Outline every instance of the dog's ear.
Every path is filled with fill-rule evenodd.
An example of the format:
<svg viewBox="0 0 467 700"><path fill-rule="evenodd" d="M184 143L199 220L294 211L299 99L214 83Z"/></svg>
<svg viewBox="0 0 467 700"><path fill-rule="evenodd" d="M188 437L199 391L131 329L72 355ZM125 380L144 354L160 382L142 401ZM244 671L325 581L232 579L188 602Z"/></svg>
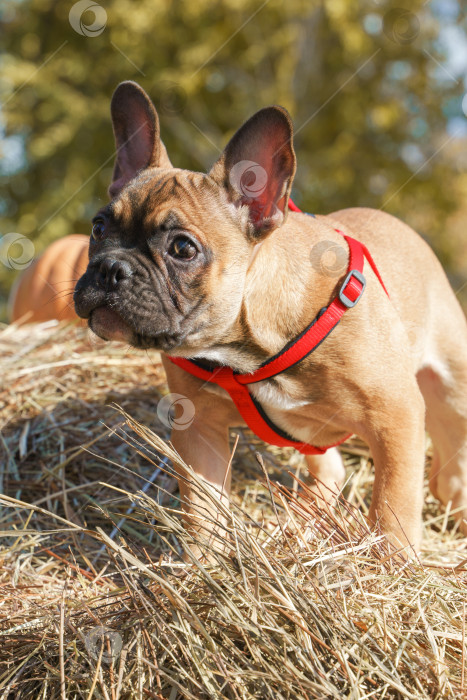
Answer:
<svg viewBox="0 0 467 700"><path fill-rule="evenodd" d="M249 232L256 240L279 226L285 221L289 197L296 166L296 161L293 146L293 125L289 114L283 107L273 106L262 109L253 115L236 133L229 142L221 156L210 171L210 176L225 188L231 201L237 206L246 205L249 209Z"/></svg>
<svg viewBox="0 0 467 700"><path fill-rule="evenodd" d="M108 190L109 196L114 197L140 170L151 166L156 167L172 168L164 145L160 139L159 119L155 108L147 94L137 83L130 81L119 83L112 97L111 104L111 115L117 153L114 168L112 182Z"/></svg>

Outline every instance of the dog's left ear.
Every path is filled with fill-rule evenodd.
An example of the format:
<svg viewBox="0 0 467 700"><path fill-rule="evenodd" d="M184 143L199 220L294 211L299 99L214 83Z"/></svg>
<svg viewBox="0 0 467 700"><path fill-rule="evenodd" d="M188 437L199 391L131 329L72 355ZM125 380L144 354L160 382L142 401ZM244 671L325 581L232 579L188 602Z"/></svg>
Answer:
<svg viewBox="0 0 467 700"><path fill-rule="evenodd" d="M273 106L262 109L253 115L236 133L227 145L221 156L211 169L209 175L225 188L231 201L237 206L247 205L249 212L249 231L253 238L258 239L279 226L285 221L289 197L296 166L296 161L293 145L293 125L289 114L283 107Z"/></svg>

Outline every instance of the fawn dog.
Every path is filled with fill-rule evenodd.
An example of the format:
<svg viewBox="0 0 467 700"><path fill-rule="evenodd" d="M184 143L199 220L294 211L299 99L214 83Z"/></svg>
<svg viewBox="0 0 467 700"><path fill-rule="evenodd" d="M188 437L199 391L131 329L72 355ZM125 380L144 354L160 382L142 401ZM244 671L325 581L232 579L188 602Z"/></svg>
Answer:
<svg viewBox="0 0 467 700"><path fill-rule="evenodd" d="M296 445L306 456L309 471L321 485L321 496L330 500L345 476L336 444L353 432L368 442L375 465L375 481L369 518L399 546L420 548L426 425L435 447L429 483L432 491L443 503L452 502L465 534L467 513L467 322L438 260L429 247L409 226L381 211L353 207L316 218L290 209L289 196L295 172L292 122L285 109L273 106L260 110L237 131L207 175L173 167L160 137L158 115L148 95L135 83L124 82L114 92L111 109L117 152L109 203L94 218L87 269L75 287L75 310L99 336L161 351L171 392L182 394L194 404L194 420L183 430L173 430L172 441L179 454L227 501L230 487L228 427L247 422L258 435L275 443ZM194 529L208 528L194 513L200 498L183 478L179 479L187 526ZM334 274L324 274L315 256L330 246L343 253L344 266Z"/></svg>

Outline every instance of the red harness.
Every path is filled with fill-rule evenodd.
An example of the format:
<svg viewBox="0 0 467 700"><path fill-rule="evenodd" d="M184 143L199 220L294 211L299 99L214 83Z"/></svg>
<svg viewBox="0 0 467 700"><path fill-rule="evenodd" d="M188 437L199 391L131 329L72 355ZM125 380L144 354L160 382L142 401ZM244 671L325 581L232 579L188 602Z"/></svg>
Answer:
<svg viewBox="0 0 467 700"><path fill-rule="evenodd" d="M210 370L203 367L204 361L192 360L174 357L168 358L183 369L202 380L218 384L228 392L243 419L250 429L263 441L281 447L293 446L303 454L323 454L329 448L344 442L349 436L335 444L320 448L294 439L270 420L259 403L249 392L247 384L263 381L283 372L302 360L322 343L327 336L336 326L344 313L355 306L360 299L366 286L366 281L363 275L364 258L366 258L386 293L388 294L381 277L369 252L363 244L335 229L343 235L349 247L349 260L347 274L336 297L298 337L286 344L279 353L262 363L258 369L248 374L235 373L232 368L223 366ZM298 212L302 211L289 199L289 209Z"/></svg>

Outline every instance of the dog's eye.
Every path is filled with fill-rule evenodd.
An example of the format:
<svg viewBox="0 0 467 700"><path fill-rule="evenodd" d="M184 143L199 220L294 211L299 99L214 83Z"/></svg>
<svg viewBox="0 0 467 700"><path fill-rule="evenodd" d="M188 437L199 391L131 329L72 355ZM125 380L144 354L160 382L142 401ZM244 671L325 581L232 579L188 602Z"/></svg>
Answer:
<svg viewBox="0 0 467 700"><path fill-rule="evenodd" d="M196 247L189 238L183 236L179 236L172 242L168 251L171 256L178 259L191 260L195 257L198 251Z"/></svg>
<svg viewBox="0 0 467 700"><path fill-rule="evenodd" d="M93 223L91 236L93 240L98 241L104 237L105 233L105 221L101 218L97 218Z"/></svg>

